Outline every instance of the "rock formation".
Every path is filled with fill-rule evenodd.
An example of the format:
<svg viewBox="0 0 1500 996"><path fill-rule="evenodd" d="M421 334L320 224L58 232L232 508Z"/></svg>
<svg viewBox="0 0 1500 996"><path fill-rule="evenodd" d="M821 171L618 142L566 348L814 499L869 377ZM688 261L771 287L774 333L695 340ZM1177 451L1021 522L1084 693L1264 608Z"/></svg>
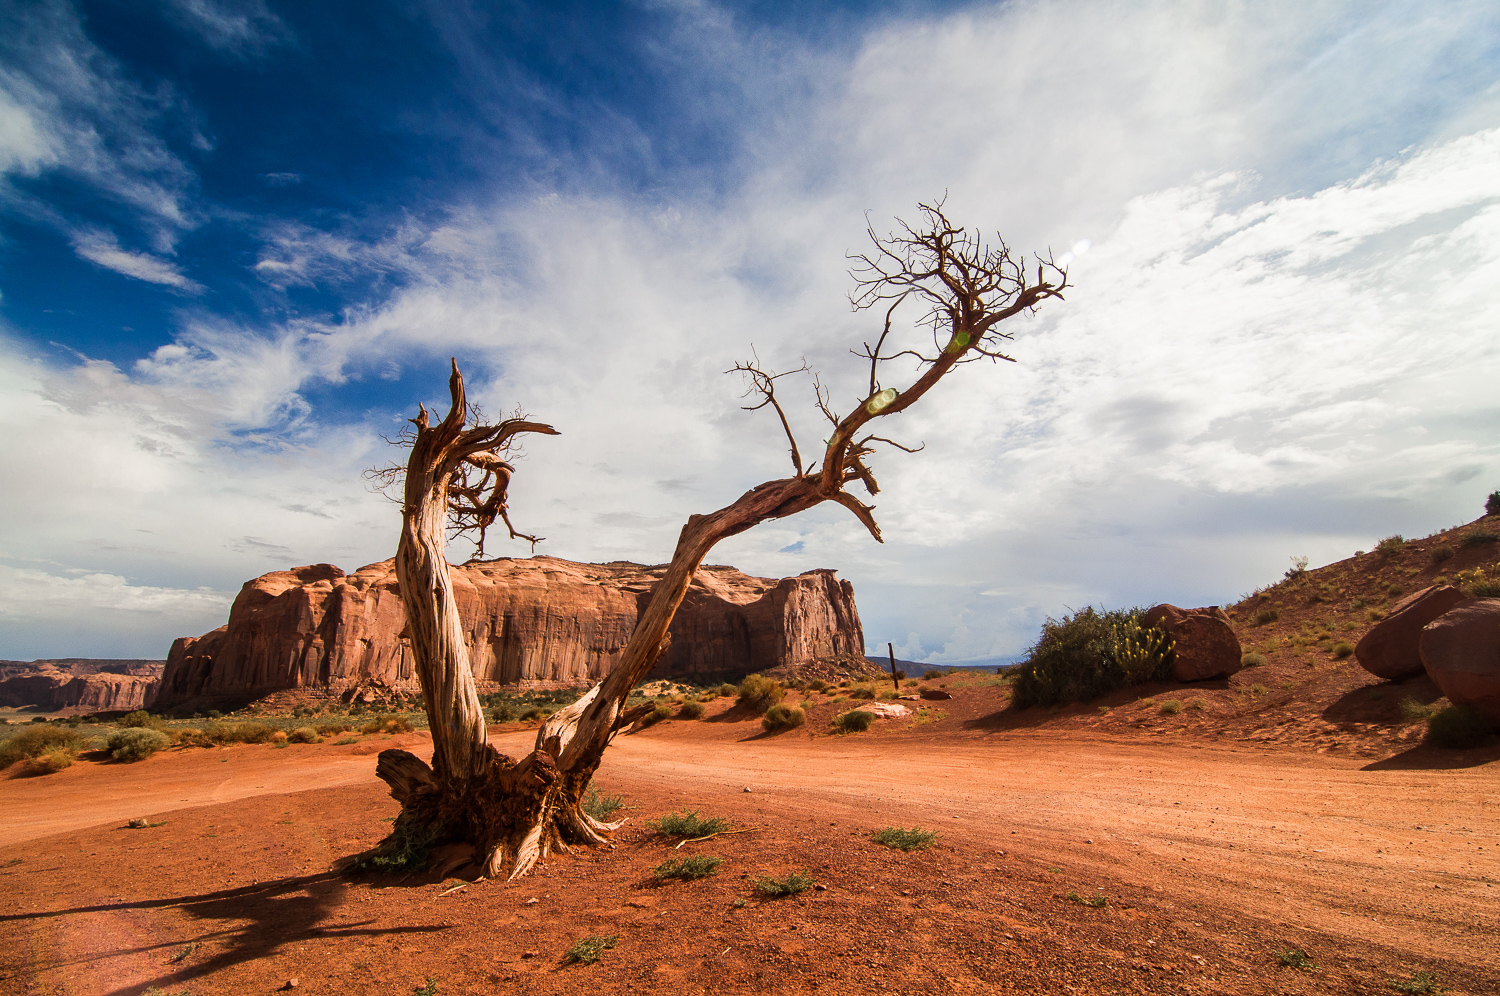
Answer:
<svg viewBox="0 0 1500 996"><path fill-rule="evenodd" d="M1141 619L1141 625L1162 629L1176 643L1172 677L1175 681L1193 681L1234 674L1242 668L1242 647L1226 613L1219 606L1185 609L1163 603L1147 611Z"/></svg>
<svg viewBox="0 0 1500 996"><path fill-rule="evenodd" d="M1355 647L1356 660L1368 671L1384 679L1395 680L1421 673L1424 665L1418 648L1424 627L1467 599L1457 587L1438 585L1421 589L1397 602L1386 617L1368 630Z"/></svg>
<svg viewBox="0 0 1500 996"><path fill-rule="evenodd" d="M1487 715L1496 726L1500 728L1500 599L1485 598L1463 604L1449 610L1425 626L1420 636L1419 647L1421 660L1428 674L1452 703L1472 707Z"/></svg>
<svg viewBox="0 0 1500 996"><path fill-rule="evenodd" d="M138 710L153 705L162 666L162 662L140 661L75 661L0 662L0 706L35 709L44 712L83 713Z"/></svg>
<svg viewBox="0 0 1500 996"><path fill-rule="evenodd" d="M287 688L349 696L419 691L403 632L404 618L392 560L347 573L326 563L270 573L247 583L233 604L227 625L197 638L178 638L171 649L157 708L242 702ZM594 682L610 670L628 640L651 589L665 569L620 562L595 566L539 556L471 563L452 569L456 598L463 618L475 676L483 692L518 685L534 687ZM863 635L849 582L836 580L832 570L816 570L782 580L751 577L731 567L701 567L671 627L671 648L651 673L652 677L684 680L732 677L789 663L863 652Z"/></svg>

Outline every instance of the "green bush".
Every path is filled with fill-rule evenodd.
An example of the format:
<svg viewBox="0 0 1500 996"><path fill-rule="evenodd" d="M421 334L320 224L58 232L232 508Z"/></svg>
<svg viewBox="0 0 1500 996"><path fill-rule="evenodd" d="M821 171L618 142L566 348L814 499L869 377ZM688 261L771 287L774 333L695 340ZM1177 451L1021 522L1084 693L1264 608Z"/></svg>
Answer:
<svg viewBox="0 0 1500 996"><path fill-rule="evenodd" d="M623 805L623 797L619 795L608 795L600 792L591 782L587 789L581 804L583 811L596 820L606 823Z"/></svg>
<svg viewBox="0 0 1500 996"><path fill-rule="evenodd" d="M779 898L798 894L814 886L817 882L811 877L805 871L792 873L782 878L766 877L753 877L752 883L757 893L768 898Z"/></svg>
<svg viewBox="0 0 1500 996"><path fill-rule="evenodd" d="M1450 559L1456 554L1452 546L1446 544L1442 544L1432 548L1429 555L1431 560L1434 564L1441 563Z"/></svg>
<svg viewBox="0 0 1500 996"><path fill-rule="evenodd" d="M1405 546L1404 538L1398 533L1380 540L1375 546L1374 552L1383 558L1388 558L1404 550Z"/></svg>
<svg viewBox="0 0 1500 996"><path fill-rule="evenodd" d="M855 709L835 716L831 721L834 728L841 733L863 732L869 729L876 718L875 714L867 711Z"/></svg>
<svg viewBox="0 0 1500 996"><path fill-rule="evenodd" d="M575 963L586 965L593 964L598 961L603 951L614 948L618 939L617 935L598 935L582 938L575 942L564 955L564 964L571 964Z"/></svg>
<svg viewBox="0 0 1500 996"><path fill-rule="evenodd" d="M1500 534L1484 529L1471 532L1464 536L1460 545L1465 548L1491 543L1500 542Z"/></svg>
<svg viewBox="0 0 1500 996"><path fill-rule="evenodd" d="M75 731L46 725L29 726L0 744L0 768L6 767L18 761L35 759L59 750L68 751L75 755L86 746L86 740Z"/></svg>
<svg viewBox="0 0 1500 996"><path fill-rule="evenodd" d="M891 826L873 832L871 836L872 841L883 846L908 852L915 850L924 850L932 846L938 836L936 832L926 831L914 826L909 829Z"/></svg>
<svg viewBox="0 0 1500 996"><path fill-rule="evenodd" d="M1104 908L1108 902L1107 898L1103 896L1083 897L1074 890L1070 890L1064 897L1071 902L1087 906L1091 908Z"/></svg>
<svg viewBox="0 0 1500 996"><path fill-rule="evenodd" d="M339 722L331 722L327 723L317 724L316 731L319 736L331 736L346 732L354 728L350 724Z"/></svg>
<svg viewBox="0 0 1500 996"><path fill-rule="evenodd" d="M804 710L799 707L793 707L777 704L767 709L762 719L763 729L767 732L776 732L801 726L806 718Z"/></svg>
<svg viewBox="0 0 1500 996"><path fill-rule="evenodd" d="M1411 696L1407 696L1398 702L1398 709L1403 719L1408 722L1413 722L1425 720L1431 717L1437 709L1424 703Z"/></svg>
<svg viewBox="0 0 1500 996"><path fill-rule="evenodd" d="M55 773L71 766L78 752L65 747L60 747L29 760L30 765L34 768L49 773Z"/></svg>
<svg viewBox="0 0 1500 996"><path fill-rule="evenodd" d="M118 726L124 728L141 728L150 726L153 721L148 711L138 710L122 716L117 722Z"/></svg>
<svg viewBox="0 0 1500 996"><path fill-rule="evenodd" d="M1425 971L1417 971L1412 974L1410 978L1405 980L1390 978L1387 981L1391 988L1399 992L1411 994L1418 996L1439 996L1448 992L1447 988L1441 984L1436 975Z"/></svg>
<svg viewBox="0 0 1500 996"><path fill-rule="evenodd" d="M639 720L640 726L644 727L653 725L671 717L674 713L670 703L662 702L656 704L653 709Z"/></svg>
<svg viewBox="0 0 1500 996"><path fill-rule="evenodd" d="M170 745L172 739L160 731L147 728L129 728L115 731L109 735L106 741L106 748L115 760L125 762L134 762L139 761Z"/></svg>
<svg viewBox="0 0 1500 996"><path fill-rule="evenodd" d="M1304 971L1317 971L1318 967L1312 960L1308 953L1300 949L1289 949L1277 950L1277 959L1281 965Z"/></svg>
<svg viewBox="0 0 1500 996"><path fill-rule="evenodd" d="M292 730L287 738L290 743L310 744L319 742L319 735L316 729L309 727L302 727Z"/></svg>
<svg viewBox="0 0 1500 996"><path fill-rule="evenodd" d="M871 700L875 698L876 694L873 688L867 685L857 686L850 690L849 695L850 698L862 700Z"/></svg>
<svg viewBox="0 0 1500 996"><path fill-rule="evenodd" d="M737 695L739 689L735 684L725 683L719 686L716 693L721 697L728 697Z"/></svg>
<svg viewBox="0 0 1500 996"><path fill-rule="evenodd" d="M689 881L704 878L713 874L722 863L722 858L706 855L696 855L682 858L671 858L657 866L652 873L657 880L674 879Z"/></svg>
<svg viewBox="0 0 1500 996"><path fill-rule="evenodd" d="M492 715L492 721L498 724L514 722L517 718L517 712L513 705L507 703L499 706L494 709Z"/></svg>
<svg viewBox="0 0 1500 996"><path fill-rule="evenodd" d="M391 734L409 732L413 729L408 720L403 716L398 716L383 714L375 717L363 724L359 729L362 734L384 733Z"/></svg>
<svg viewBox="0 0 1500 996"><path fill-rule="evenodd" d="M820 679L814 679L808 683L808 687L812 690L819 692L823 692L827 690L829 686L827 682Z"/></svg>
<svg viewBox="0 0 1500 996"><path fill-rule="evenodd" d="M1279 620L1279 611L1275 608L1267 608L1259 611L1254 618L1257 625L1265 625Z"/></svg>
<svg viewBox="0 0 1500 996"><path fill-rule="evenodd" d="M701 719L705 711L704 707L701 702L694 700L688 700L683 703L679 709L677 714L679 718L690 720Z"/></svg>
<svg viewBox="0 0 1500 996"><path fill-rule="evenodd" d="M1252 668L1264 666L1267 660L1264 655L1256 652L1246 653L1242 658L1242 667L1247 668Z"/></svg>
<svg viewBox="0 0 1500 996"><path fill-rule="evenodd" d="M1015 669L1014 702L1018 708L1089 700L1130 684L1165 679L1170 675L1173 658L1173 645L1160 631L1140 625L1140 609L1101 612L1089 607L1059 620L1049 618L1025 662Z"/></svg>
<svg viewBox="0 0 1500 996"><path fill-rule="evenodd" d="M1473 708L1462 705L1452 705L1431 716L1428 720L1427 740L1439 746L1453 748L1473 747L1481 745L1492 731L1491 724L1486 716Z"/></svg>
<svg viewBox="0 0 1500 996"><path fill-rule="evenodd" d="M1500 515L1500 488L1488 495L1485 506L1486 515Z"/></svg>
<svg viewBox="0 0 1500 996"><path fill-rule="evenodd" d="M727 819L720 817L701 818L696 810L681 813L671 812L654 821L648 821L646 825L658 834L665 836L692 839L704 837L731 829L731 824Z"/></svg>
<svg viewBox="0 0 1500 996"><path fill-rule="evenodd" d="M1180 700L1172 699L1161 703L1158 710L1161 715L1176 715L1181 713L1183 709L1183 704Z"/></svg>
<svg viewBox="0 0 1500 996"><path fill-rule="evenodd" d="M247 722L208 730L209 736L219 742L256 743L268 743L275 731L269 726L256 722Z"/></svg>
<svg viewBox="0 0 1500 996"><path fill-rule="evenodd" d="M1333 646L1332 651L1335 656L1339 658L1346 658L1354 653L1356 647L1352 643L1345 641L1339 641Z"/></svg>
<svg viewBox="0 0 1500 996"><path fill-rule="evenodd" d="M538 706L531 706L520 713L519 719L524 722L543 721L550 717L552 711Z"/></svg>
<svg viewBox="0 0 1500 996"><path fill-rule="evenodd" d="M770 707L780 702L786 691L780 683L758 674L752 674L745 677L736 690L738 704L758 713L763 713Z"/></svg>

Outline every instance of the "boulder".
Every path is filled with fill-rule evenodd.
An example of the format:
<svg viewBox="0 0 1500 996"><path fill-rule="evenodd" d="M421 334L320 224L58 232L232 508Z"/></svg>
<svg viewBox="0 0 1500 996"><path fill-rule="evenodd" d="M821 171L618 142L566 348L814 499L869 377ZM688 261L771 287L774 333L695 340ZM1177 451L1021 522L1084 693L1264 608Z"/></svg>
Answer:
<svg viewBox="0 0 1500 996"><path fill-rule="evenodd" d="M408 644L402 636L405 620L392 560L347 573L329 564L273 572L246 583L230 609L228 624L202 636L179 638L172 647L155 708L203 707L246 701L291 688L361 700L419 691ZM619 658L665 565L650 567L630 563L586 564L541 556L476 562L450 568L476 681L483 692L505 686L552 687L590 683L604 676ZM669 680L721 679L822 658L862 655L863 635L850 582L837 580L832 570L815 570L787 579L753 578L731 567L701 566L671 626L671 646L649 676Z"/></svg>
<svg viewBox="0 0 1500 996"><path fill-rule="evenodd" d="M886 719L891 718L902 718L912 715L912 711L909 707L887 701L877 702L872 701L859 704L856 710L873 714L878 718Z"/></svg>
<svg viewBox="0 0 1500 996"><path fill-rule="evenodd" d="M1452 703L1472 707L1488 716L1492 723L1500 727L1500 599L1485 598L1468 602L1451 609L1423 627L1419 642L1420 659L1428 674Z"/></svg>
<svg viewBox="0 0 1500 996"><path fill-rule="evenodd" d="M951 693L941 689L924 688L920 690L920 698L928 700L949 700L953 697Z"/></svg>
<svg viewBox="0 0 1500 996"><path fill-rule="evenodd" d="M1163 630L1174 642L1176 651L1171 675L1174 681L1194 681L1235 674L1241 669L1242 648L1226 613L1218 606L1184 609L1168 604L1162 604L1149 609L1142 618L1141 624Z"/></svg>
<svg viewBox="0 0 1500 996"><path fill-rule="evenodd" d="M1398 601L1385 618L1371 627L1355 646L1355 658L1369 672L1385 679L1396 680L1421 673L1423 665L1419 644L1425 626L1467 599L1457 587L1438 585L1422 589Z"/></svg>

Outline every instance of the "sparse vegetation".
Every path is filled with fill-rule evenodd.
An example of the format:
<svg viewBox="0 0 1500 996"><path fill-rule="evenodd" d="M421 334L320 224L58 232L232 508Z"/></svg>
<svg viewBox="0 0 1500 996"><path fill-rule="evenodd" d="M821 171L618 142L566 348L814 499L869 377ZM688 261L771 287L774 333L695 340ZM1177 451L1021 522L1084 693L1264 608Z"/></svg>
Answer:
<svg viewBox="0 0 1500 996"><path fill-rule="evenodd" d="M1247 668L1263 667L1266 663L1266 658L1263 654L1256 652L1246 653L1242 658L1242 667Z"/></svg>
<svg viewBox="0 0 1500 996"><path fill-rule="evenodd" d="M773 733L801 726L805 721L806 715L803 709L799 707L793 707L777 704L767 709L761 721L763 729L769 733Z"/></svg>
<svg viewBox="0 0 1500 996"><path fill-rule="evenodd" d="M650 726L673 717L673 709L670 703L660 702L655 705L653 709L639 720L639 726L644 727Z"/></svg>
<svg viewBox="0 0 1500 996"><path fill-rule="evenodd" d="M1487 529L1480 529L1466 534L1460 542L1461 547L1468 548L1486 544L1500 542L1500 535Z"/></svg>
<svg viewBox="0 0 1500 996"><path fill-rule="evenodd" d="M1297 556L1291 557L1292 565L1284 574L1285 579L1290 580L1296 579L1306 574L1309 561L1308 556Z"/></svg>
<svg viewBox="0 0 1500 996"><path fill-rule="evenodd" d="M757 713L763 713L772 706L780 702L786 693L782 684L758 674L750 674L742 680L736 691L737 703Z"/></svg>
<svg viewBox="0 0 1500 996"><path fill-rule="evenodd" d="M1318 967L1312 960L1308 953L1300 949L1288 948L1276 951L1276 957L1281 965L1294 968L1303 971L1317 971Z"/></svg>
<svg viewBox="0 0 1500 996"><path fill-rule="evenodd" d="M603 951L614 948L618 939L617 935L597 935L581 938L574 943L565 954L563 959L565 964L575 964L590 965L598 961Z"/></svg>
<svg viewBox="0 0 1500 996"><path fill-rule="evenodd" d="M795 895L813 887L817 882L804 871L794 872L781 878L769 877L752 877L752 883L757 894L767 898L779 898Z"/></svg>
<svg viewBox="0 0 1500 996"><path fill-rule="evenodd" d="M513 722L517 719L518 713L514 706L508 703L505 703L494 708L492 712L492 721L497 724L503 724Z"/></svg>
<svg viewBox="0 0 1500 996"><path fill-rule="evenodd" d="M424 985L413 988L413 996L438 996L439 990L435 977L427 976Z"/></svg>
<svg viewBox="0 0 1500 996"><path fill-rule="evenodd" d="M1452 546L1445 544L1441 544L1433 547L1430 551L1429 555L1431 562L1435 564L1444 562L1450 559L1455 555L1455 551Z"/></svg>
<svg viewBox="0 0 1500 996"><path fill-rule="evenodd" d="M307 744L317 743L320 739L317 730L311 727L301 727L293 730L287 736L288 741L292 743Z"/></svg>
<svg viewBox="0 0 1500 996"><path fill-rule="evenodd" d="M1187 708L1200 711L1207 709L1209 705L1209 701L1201 697L1195 697L1186 703Z"/></svg>
<svg viewBox="0 0 1500 996"><path fill-rule="evenodd" d="M117 725L122 728L141 728L153 725L153 720L148 711L139 710L125 714L117 721Z"/></svg>
<svg viewBox="0 0 1500 996"><path fill-rule="evenodd" d="M15 762L24 760L33 761L42 757L60 753L68 757L69 763L86 745L86 739L75 731L47 725L38 725L26 728L0 744L0 768L7 767ZM46 770L62 770L49 764L41 766Z"/></svg>
<svg viewBox="0 0 1500 996"><path fill-rule="evenodd" d="M1066 899L1074 903L1094 908L1104 908L1107 904L1107 898L1103 896L1085 897L1082 896L1074 890L1070 890L1066 895Z"/></svg>
<svg viewBox="0 0 1500 996"><path fill-rule="evenodd" d="M1500 515L1500 488L1488 495L1485 506L1486 515Z"/></svg>
<svg viewBox="0 0 1500 996"><path fill-rule="evenodd" d="M872 833L871 840L883 846L908 852L916 850L929 849L939 836L936 832L923 830L915 826L908 829L892 826L888 826Z"/></svg>
<svg viewBox="0 0 1500 996"><path fill-rule="evenodd" d="M390 734L410 732L412 728L410 722L403 716L378 715L362 725L359 730L363 734L383 733Z"/></svg>
<svg viewBox="0 0 1500 996"><path fill-rule="evenodd" d="M703 704L696 700L686 700L680 707L677 713L678 718L689 720L701 719L705 712Z"/></svg>
<svg viewBox="0 0 1500 996"><path fill-rule="evenodd" d="M1164 715L1176 715L1181 713L1183 709L1183 704L1180 700L1172 699L1161 703L1158 710L1159 714Z"/></svg>
<svg viewBox="0 0 1500 996"><path fill-rule="evenodd" d="M864 710L856 709L834 716L831 722L833 727L840 733L844 734L867 731L876 719L875 714Z"/></svg>
<svg viewBox="0 0 1500 996"><path fill-rule="evenodd" d="M1354 653L1355 645L1347 641L1338 641L1332 648L1332 653L1338 658L1346 658Z"/></svg>
<svg viewBox="0 0 1500 996"><path fill-rule="evenodd" d="M1409 723L1427 720L1436 710L1435 708L1423 703L1411 696L1407 696L1398 702L1398 709L1403 720Z"/></svg>
<svg viewBox="0 0 1500 996"><path fill-rule="evenodd" d="M648 821L646 825L655 832L663 836L693 839L704 837L728 830L732 824L727 819L720 817L702 818L696 810L681 813L671 812L653 821Z"/></svg>
<svg viewBox="0 0 1500 996"><path fill-rule="evenodd" d="M1429 742L1441 747L1460 748L1480 746L1492 732L1491 724L1486 716L1471 707L1463 705L1452 705L1430 716L1426 738Z"/></svg>
<svg viewBox="0 0 1500 996"><path fill-rule="evenodd" d="M1426 971L1416 971L1406 980L1391 978L1387 980L1392 989L1402 993L1415 994L1419 996L1437 996L1448 992L1447 988L1441 984L1435 975Z"/></svg>
<svg viewBox="0 0 1500 996"><path fill-rule="evenodd" d="M851 689L849 693L850 698L862 700L873 700L876 696L874 689L867 685L861 685Z"/></svg>
<svg viewBox="0 0 1500 996"><path fill-rule="evenodd" d="M171 738L158 730L142 727L116 730L106 738L106 748L114 760L124 762L133 762L140 761L171 744Z"/></svg>
<svg viewBox="0 0 1500 996"><path fill-rule="evenodd" d="M1088 607L1060 620L1048 618L1026 661L1016 669L1014 704L1019 708L1079 701L1087 701L1127 685L1165 678L1171 672L1173 645L1160 630L1139 625L1140 610L1097 611Z"/></svg>
<svg viewBox="0 0 1500 996"><path fill-rule="evenodd" d="M704 878L713 874L722 863L722 859L716 856L704 855L696 855L682 858L672 858L658 865L653 871L654 877L659 880L674 879L689 881Z"/></svg>
<svg viewBox="0 0 1500 996"><path fill-rule="evenodd" d="M1375 545L1374 552L1382 558L1389 558L1405 549L1405 541L1402 535L1396 534L1382 539Z"/></svg>
<svg viewBox="0 0 1500 996"><path fill-rule="evenodd" d="M623 808L623 796L603 794L596 786L590 783L585 793L581 806L584 812L596 820L603 822L608 822L617 810Z"/></svg>

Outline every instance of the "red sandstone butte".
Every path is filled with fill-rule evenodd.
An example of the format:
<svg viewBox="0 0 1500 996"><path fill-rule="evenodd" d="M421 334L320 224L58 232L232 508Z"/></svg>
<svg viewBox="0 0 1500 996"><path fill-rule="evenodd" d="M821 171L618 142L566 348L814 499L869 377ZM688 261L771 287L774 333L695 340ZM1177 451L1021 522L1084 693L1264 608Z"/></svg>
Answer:
<svg viewBox="0 0 1500 996"><path fill-rule="evenodd" d="M232 607L227 625L197 638L183 637L174 642L155 704L157 709L248 700L291 688L350 697L380 690L416 693L419 689L403 630L404 616L391 559L348 573L326 563L270 573L246 583ZM619 658L653 586L666 569L624 562L581 564L546 556L472 563L450 568L475 674L483 692L505 685L537 686L590 683L604 676ZM729 677L825 657L864 654L863 635L851 585L826 568L779 580L751 577L730 566L701 566L671 626L672 646L650 676L677 679Z"/></svg>

